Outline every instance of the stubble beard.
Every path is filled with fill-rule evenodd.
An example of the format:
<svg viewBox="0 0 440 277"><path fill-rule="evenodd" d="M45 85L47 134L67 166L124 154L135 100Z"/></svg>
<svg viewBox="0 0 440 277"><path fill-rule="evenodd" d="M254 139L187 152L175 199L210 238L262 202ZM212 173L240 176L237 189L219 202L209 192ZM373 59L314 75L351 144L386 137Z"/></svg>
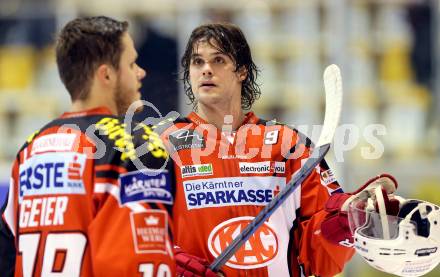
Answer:
<svg viewBox="0 0 440 277"><path fill-rule="evenodd" d="M127 96L131 93L127 91L122 88L121 82L119 77L113 94L113 98L116 104L116 106L117 112L119 116L124 116L127 112L131 105L135 102L139 101L140 100L130 101L131 98ZM137 112L142 111L143 107L141 103L140 102L139 108L138 106L134 112Z"/></svg>
<svg viewBox="0 0 440 277"><path fill-rule="evenodd" d="M128 107L125 102L124 95L121 84L120 80L118 77L116 86L113 92L114 103L116 104L117 114L120 116L124 115L127 111Z"/></svg>

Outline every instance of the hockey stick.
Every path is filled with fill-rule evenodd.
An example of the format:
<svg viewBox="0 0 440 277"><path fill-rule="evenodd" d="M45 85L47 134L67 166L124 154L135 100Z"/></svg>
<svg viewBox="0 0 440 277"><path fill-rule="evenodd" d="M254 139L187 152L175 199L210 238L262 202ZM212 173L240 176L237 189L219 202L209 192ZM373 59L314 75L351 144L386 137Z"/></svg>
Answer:
<svg viewBox="0 0 440 277"><path fill-rule="evenodd" d="M326 98L326 103L324 123L321 134L315 148L305 163L286 185L284 189L266 205L263 209L252 221L226 248L213 262L209 268L216 273L249 238L275 211L289 196L312 172L317 165L321 162L328 151L339 121L342 104L342 80L338 66L332 64L326 68L323 75Z"/></svg>

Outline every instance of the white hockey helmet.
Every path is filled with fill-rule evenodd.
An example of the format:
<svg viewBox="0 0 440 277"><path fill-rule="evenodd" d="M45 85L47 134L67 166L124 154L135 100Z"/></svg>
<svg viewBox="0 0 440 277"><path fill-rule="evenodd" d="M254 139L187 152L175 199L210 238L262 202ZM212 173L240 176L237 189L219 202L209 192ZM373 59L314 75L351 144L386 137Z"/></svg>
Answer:
<svg viewBox="0 0 440 277"><path fill-rule="evenodd" d="M354 235L354 248L370 265L379 270L400 276L421 276L435 268L440 263L440 207L434 204L425 201L412 199L407 200L401 197L386 193L380 186L371 191L367 191L351 202L348 215L350 226Z"/></svg>

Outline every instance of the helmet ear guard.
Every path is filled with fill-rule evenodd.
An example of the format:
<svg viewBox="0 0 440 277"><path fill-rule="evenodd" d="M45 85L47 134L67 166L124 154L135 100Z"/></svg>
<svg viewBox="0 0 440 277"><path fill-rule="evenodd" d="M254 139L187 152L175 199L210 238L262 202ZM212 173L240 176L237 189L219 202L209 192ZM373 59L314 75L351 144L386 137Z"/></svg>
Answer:
<svg viewBox="0 0 440 277"><path fill-rule="evenodd" d="M411 199L404 203L399 212L398 217L406 219L406 220L415 222L417 225L417 235L425 237L429 237L430 233L430 223L427 216L436 207L429 203L419 200Z"/></svg>

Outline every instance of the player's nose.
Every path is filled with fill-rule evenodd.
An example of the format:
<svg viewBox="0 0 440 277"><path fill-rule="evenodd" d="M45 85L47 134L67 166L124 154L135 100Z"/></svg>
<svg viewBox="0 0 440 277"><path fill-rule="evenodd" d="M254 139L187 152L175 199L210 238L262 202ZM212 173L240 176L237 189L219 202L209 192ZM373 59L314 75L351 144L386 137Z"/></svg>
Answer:
<svg viewBox="0 0 440 277"><path fill-rule="evenodd" d="M209 63L205 63L202 69L203 76L211 76L213 73L212 69Z"/></svg>
<svg viewBox="0 0 440 277"><path fill-rule="evenodd" d="M139 68L137 74L138 75L138 79L141 80L147 76L147 71L140 67Z"/></svg>

